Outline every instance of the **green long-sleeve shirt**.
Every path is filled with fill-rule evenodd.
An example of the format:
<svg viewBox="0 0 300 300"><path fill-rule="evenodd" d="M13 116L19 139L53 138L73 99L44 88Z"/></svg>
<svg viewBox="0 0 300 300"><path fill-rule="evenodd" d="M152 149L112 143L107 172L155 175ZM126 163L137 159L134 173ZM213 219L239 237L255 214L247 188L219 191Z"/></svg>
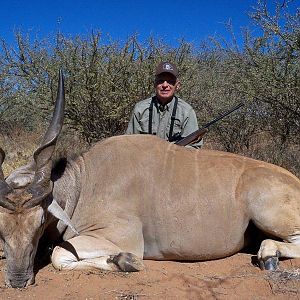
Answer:
<svg viewBox="0 0 300 300"><path fill-rule="evenodd" d="M195 131L199 128L195 112L193 108L186 102L180 98L178 98L178 102L176 112L174 125L173 130L173 135L179 134L184 137ZM162 106L156 102L154 102L152 116L152 133L155 134L161 138L167 140L169 139L169 134L171 122L171 118L175 101L175 97L173 97L172 101L167 104L168 105ZM149 125L149 110L152 98L148 98L137 103L134 108L133 112L126 131L126 134L139 134L148 133ZM192 146L198 147L204 143L202 141Z"/></svg>

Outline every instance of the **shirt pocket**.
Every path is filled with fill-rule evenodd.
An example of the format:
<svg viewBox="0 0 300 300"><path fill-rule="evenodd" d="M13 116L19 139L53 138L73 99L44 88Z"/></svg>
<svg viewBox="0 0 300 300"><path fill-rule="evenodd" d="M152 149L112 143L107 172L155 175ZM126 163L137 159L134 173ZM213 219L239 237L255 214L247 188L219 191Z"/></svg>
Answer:
<svg viewBox="0 0 300 300"><path fill-rule="evenodd" d="M148 114L143 114L143 115L140 120L139 122L141 130L140 129L140 133L145 134L149 133L149 118ZM153 127L152 130L153 132Z"/></svg>
<svg viewBox="0 0 300 300"><path fill-rule="evenodd" d="M173 135L177 133L181 133L182 131L182 123L180 119L175 118L174 123L173 131ZM171 122L170 124L169 128L171 126Z"/></svg>

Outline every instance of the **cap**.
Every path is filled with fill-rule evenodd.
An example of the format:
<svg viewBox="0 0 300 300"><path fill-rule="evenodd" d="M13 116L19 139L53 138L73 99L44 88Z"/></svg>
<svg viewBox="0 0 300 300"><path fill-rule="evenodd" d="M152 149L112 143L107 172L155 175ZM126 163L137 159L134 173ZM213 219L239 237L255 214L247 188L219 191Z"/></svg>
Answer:
<svg viewBox="0 0 300 300"><path fill-rule="evenodd" d="M162 73L170 73L176 77L178 76L178 71L177 67L173 63L167 62L162 62L156 67L155 74L156 76Z"/></svg>

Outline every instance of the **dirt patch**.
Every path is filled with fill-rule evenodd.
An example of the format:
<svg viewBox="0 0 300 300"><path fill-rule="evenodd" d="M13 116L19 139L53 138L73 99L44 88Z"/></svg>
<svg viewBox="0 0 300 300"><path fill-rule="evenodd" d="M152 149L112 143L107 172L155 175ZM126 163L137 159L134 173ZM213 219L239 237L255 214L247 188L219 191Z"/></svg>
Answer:
<svg viewBox="0 0 300 300"><path fill-rule="evenodd" d="M213 261L189 263L173 262L145 261L146 270L136 273L117 273L97 271L88 272L76 271L57 271L49 264L37 273L35 285L25 289L12 289L4 286L4 274L5 260L0 261L1 272L0 277L0 299L41 299L45 300L54 299L84 299L88 300L99 299L116 299L125 300L148 299L270 299L300 299L300 259L285 260L280 263L280 271L272 272L262 271L252 263L253 257L249 254L237 254L227 258Z"/></svg>

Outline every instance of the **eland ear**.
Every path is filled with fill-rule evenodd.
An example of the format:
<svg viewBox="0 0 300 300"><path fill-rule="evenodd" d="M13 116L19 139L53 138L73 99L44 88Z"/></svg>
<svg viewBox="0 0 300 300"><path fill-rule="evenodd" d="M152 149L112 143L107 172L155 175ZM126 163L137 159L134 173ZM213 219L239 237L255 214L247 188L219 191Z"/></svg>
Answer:
<svg viewBox="0 0 300 300"><path fill-rule="evenodd" d="M77 231L73 225L71 220L67 214L60 206L54 198L51 203L48 207L48 211L55 217L60 220L66 225L77 235L79 235L78 231Z"/></svg>

